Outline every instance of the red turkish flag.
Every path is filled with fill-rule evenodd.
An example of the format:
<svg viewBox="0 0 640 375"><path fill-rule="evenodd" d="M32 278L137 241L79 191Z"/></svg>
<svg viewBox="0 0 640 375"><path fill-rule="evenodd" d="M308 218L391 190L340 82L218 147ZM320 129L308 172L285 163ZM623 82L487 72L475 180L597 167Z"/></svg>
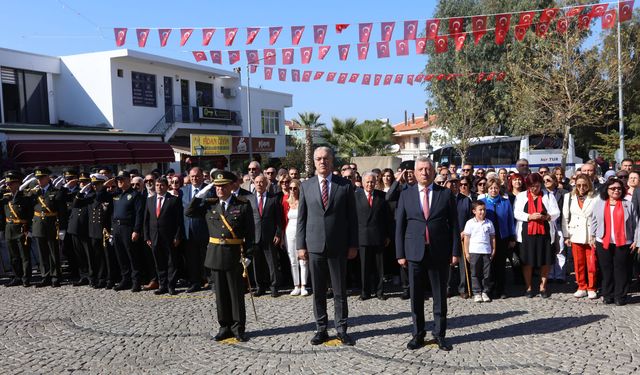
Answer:
<svg viewBox="0 0 640 375"><path fill-rule="evenodd" d="M438 19L431 19L426 21L426 39L429 40L434 40L436 37L438 33L439 26L440 20Z"/></svg>
<svg viewBox="0 0 640 375"><path fill-rule="evenodd" d="M361 23L358 25L359 33L359 39L360 43L369 43L371 32L373 28L373 24L371 23Z"/></svg>
<svg viewBox="0 0 640 375"><path fill-rule="evenodd" d="M465 41L466 41L467 33L462 33L454 35L455 41L455 49L456 51L460 51L463 49Z"/></svg>
<svg viewBox="0 0 640 375"><path fill-rule="evenodd" d="M614 27L616 22L617 13L615 9L613 9L605 12L601 19L602 23L602 28L605 29L609 29Z"/></svg>
<svg viewBox="0 0 640 375"><path fill-rule="evenodd" d="M260 30L260 28L256 27L248 27L247 30L247 38L246 43L247 45L252 44L258 34Z"/></svg>
<svg viewBox="0 0 640 375"><path fill-rule="evenodd" d="M606 4L599 4L592 6L590 14L591 18L596 18L601 16L604 15L608 7L608 4L604 3Z"/></svg>
<svg viewBox="0 0 640 375"><path fill-rule="evenodd" d="M567 11L565 16L568 17L572 17L580 15L584 8L584 6L580 5L581 6L576 6L572 8Z"/></svg>
<svg viewBox="0 0 640 375"><path fill-rule="evenodd" d="M421 83L424 79L425 75L423 74L419 74L415 76L415 82L417 83Z"/></svg>
<svg viewBox="0 0 640 375"><path fill-rule="evenodd" d="M256 73L257 69L257 65L249 65L249 70L251 74Z"/></svg>
<svg viewBox="0 0 640 375"><path fill-rule="evenodd" d="M264 52L264 58L263 60L265 65L275 65L276 63L276 50L274 49L265 49Z"/></svg>
<svg viewBox="0 0 640 375"><path fill-rule="evenodd" d="M445 34L441 36L437 36L434 42L435 44L435 52L438 53L443 53L448 51L448 38Z"/></svg>
<svg viewBox="0 0 640 375"><path fill-rule="evenodd" d="M589 14L579 15L578 25L578 29L581 30L588 30L590 27L591 20L591 16Z"/></svg>
<svg viewBox="0 0 640 375"><path fill-rule="evenodd" d="M392 74L386 74L384 78L383 85L388 85L392 82L393 76Z"/></svg>
<svg viewBox="0 0 640 375"><path fill-rule="evenodd" d="M292 44L294 45L298 45L299 43L305 28L305 26L292 26L291 29Z"/></svg>
<svg viewBox="0 0 640 375"><path fill-rule="evenodd" d="M367 58L369 47L369 43L360 43L357 45L358 51L358 59L360 60L364 60Z"/></svg>
<svg viewBox="0 0 640 375"><path fill-rule="evenodd" d="M300 80L300 71L296 69L292 69L291 71L292 79L293 82L299 82Z"/></svg>
<svg viewBox="0 0 640 375"><path fill-rule="evenodd" d="M391 40L395 25L395 22L382 22L381 25L381 41L389 42Z"/></svg>
<svg viewBox="0 0 640 375"><path fill-rule="evenodd" d="M538 23L536 26L536 35L541 38L544 38L549 28L549 23Z"/></svg>
<svg viewBox="0 0 640 375"><path fill-rule="evenodd" d="M228 51L229 60L229 64L233 65L233 64L237 63L240 59L240 51Z"/></svg>
<svg viewBox="0 0 640 375"><path fill-rule="evenodd" d="M264 67L264 79L266 80L270 80L272 79L273 69L272 67Z"/></svg>
<svg viewBox="0 0 640 375"><path fill-rule="evenodd" d="M302 75L302 81L304 82L308 82L310 81L311 73L313 72L306 70L308 71L304 71Z"/></svg>
<svg viewBox="0 0 640 375"><path fill-rule="evenodd" d="M301 60L302 64L308 64L310 61L312 57L313 47L304 47L300 49L301 56Z"/></svg>
<svg viewBox="0 0 640 375"><path fill-rule="evenodd" d="M396 52L397 56L406 56L409 54L408 41L406 40L396 40Z"/></svg>
<svg viewBox="0 0 640 375"><path fill-rule="evenodd" d="M522 42L530 26L528 25L517 25L514 31L516 40Z"/></svg>
<svg viewBox="0 0 640 375"><path fill-rule="evenodd" d="M396 74L394 82L396 84L401 84L403 80L403 74Z"/></svg>
<svg viewBox="0 0 640 375"><path fill-rule="evenodd" d="M510 20L511 14L502 14L496 15L495 22L495 41L498 46L503 44L509 29L510 24Z"/></svg>
<svg viewBox="0 0 640 375"><path fill-rule="evenodd" d="M476 16L472 17L472 27L475 43L475 45L477 45L482 37L486 34L487 24L487 16Z"/></svg>
<svg viewBox="0 0 640 375"><path fill-rule="evenodd" d="M282 63L285 64L293 64L294 58L294 49L292 48L286 48L282 49Z"/></svg>
<svg viewBox="0 0 640 375"><path fill-rule="evenodd" d="M538 23L549 23L556 17L559 12L559 9L555 8L550 8L543 10L540 15L540 17Z"/></svg>
<svg viewBox="0 0 640 375"><path fill-rule="evenodd" d="M231 46L233 43L238 30L238 28L225 28L225 46Z"/></svg>
<svg viewBox="0 0 640 375"><path fill-rule="evenodd" d="M449 34L458 34L463 32L464 24L464 19L460 17L455 17L457 18L453 18L449 19Z"/></svg>
<svg viewBox="0 0 640 375"><path fill-rule="evenodd" d="M173 29L160 29L158 30L160 42L161 47L165 47L166 45L172 30Z"/></svg>
<svg viewBox="0 0 640 375"><path fill-rule="evenodd" d="M434 74L427 74L426 76L425 74L424 80L426 81L430 81L434 78Z"/></svg>
<svg viewBox="0 0 640 375"><path fill-rule="evenodd" d="M343 44L345 45L340 45L338 46L339 54L339 58L341 61L345 61L347 59L349 52L350 48L350 44Z"/></svg>
<svg viewBox="0 0 640 375"><path fill-rule="evenodd" d="M217 64L222 64L222 55L221 51L217 51L211 50L213 51L210 51L211 62Z"/></svg>
<svg viewBox="0 0 640 375"><path fill-rule="evenodd" d="M444 74L439 74L436 77L435 76L436 80L440 81L446 77L446 75Z"/></svg>
<svg viewBox="0 0 640 375"><path fill-rule="evenodd" d="M246 50L246 52L248 64L250 64L254 65L259 63L259 58L258 51L256 50Z"/></svg>
<svg viewBox="0 0 640 375"><path fill-rule="evenodd" d="M207 60L206 54L202 51L192 51L194 58L196 62L205 61Z"/></svg>
<svg viewBox="0 0 640 375"><path fill-rule="evenodd" d="M336 24L335 27L336 32L339 33L343 33L341 32L347 28L348 28L349 24Z"/></svg>
<svg viewBox="0 0 640 375"><path fill-rule="evenodd" d="M520 16L518 25L527 27L531 25L535 16L535 12L523 12L519 14L521 15Z"/></svg>
<svg viewBox="0 0 640 375"><path fill-rule="evenodd" d="M338 77L337 83L342 84L344 84L346 82L348 74L346 73L340 73Z"/></svg>
<svg viewBox="0 0 640 375"><path fill-rule="evenodd" d="M270 45L271 45L275 44L282 30L282 27L280 26L276 27L271 27L269 28L269 32L270 42L269 40Z"/></svg>
<svg viewBox="0 0 640 375"><path fill-rule="evenodd" d="M318 80L321 79L324 74L324 72L322 71L317 71L314 76L314 80Z"/></svg>
<svg viewBox="0 0 640 375"><path fill-rule="evenodd" d="M382 42L376 42L377 48L377 54L378 58L386 58L390 56L389 46L389 42L380 41Z"/></svg>
<svg viewBox="0 0 640 375"><path fill-rule="evenodd" d="M216 30L215 28L205 28L203 29L202 30L203 37L202 40L202 45L204 46L208 46Z"/></svg>
<svg viewBox="0 0 640 375"><path fill-rule="evenodd" d="M496 74L495 72L492 72L488 74L486 78L486 81L491 81L495 78Z"/></svg>
<svg viewBox="0 0 640 375"><path fill-rule="evenodd" d="M631 1L623 1L619 2L619 21L622 22L626 22L632 19L633 13L634 0L629 0Z"/></svg>
<svg viewBox="0 0 640 375"><path fill-rule="evenodd" d="M417 38L415 42L416 42L416 53L419 54L426 54L426 43L427 39L425 38Z"/></svg>
<svg viewBox="0 0 640 375"><path fill-rule="evenodd" d="M374 86L378 86L380 83L382 79L382 75L380 74L375 74L374 79Z"/></svg>
<svg viewBox="0 0 640 375"><path fill-rule="evenodd" d="M412 86L414 81L414 75L410 74L412 75L407 75L407 83Z"/></svg>
<svg viewBox="0 0 640 375"><path fill-rule="evenodd" d="M124 45L126 41L127 28L114 28L114 33L116 45L117 46L119 47Z"/></svg>
<svg viewBox="0 0 640 375"><path fill-rule="evenodd" d="M359 78L359 73L352 73L350 77L349 78L349 83L356 83L358 78Z"/></svg>
<svg viewBox="0 0 640 375"><path fill-rule="evenodd" d="M280 81L286 81L286 76L287 70L282 68L279 68L278 71L278 76Z"/></svg>
<svg viewBox="0 0 640 375"><path fill-rule="evenodd" d="M324 42L327 30L327 25L314 25L314 42L317 44L323 44Z"/></svg>
<svg viewBox="0 0 640 375"><path fill-rule="evenodd" d="M404 40L414 40L416 37L418 25L418 21L416 20L412 20L414 21L405 21L404 24Z"/></svg>
<svg viewBox="0 0 640 375"><path fill-rule="evenodd" d="M446 80L449 81L450 81L456 78L459 75L451 73L446 76Z"/></svg>
<svg viewBox="0 0 640 375"><path fill-rule="evenodd" d="M364 73L363 78L361 83L364 85L370 85L371 78L371 74L365 74Z"/></svg>
<svg viewBox="0 0 640 375"><path fill-rule="evenodd" d="M501 72L497 75L496 80L501 81L505 80L506 74L505 72Z"/></svg>
<svg viewBox="0 0 640 375"><path fill-rule="evenodd" d="M192 34L193 33L193 29L182 29L180 30L181 34L180 46L184 46L185 45Z"/></svg>
<svg viewBox="0 0 640 375"><path fill-rule="evenodd" d="M568 29L569 19L565 17L563 18L558 19L556 27L557 32L561 34L564 34Z"/></svg>
<svg viewBox="0 0 640 375"><path fill-rule="evenodd" d="M334 80L337 73L335 72L329 72L327 75L326 81L329 82L335 81Z"/></svg>
<svg viewBox="0 0 640 375"><path fill-rule="evenodd" d="M483 81L485 77L485 73L481 72L477 74L476 78L476 82L479 83Z"/></svg>
<svg viewBox="0 0 640 375"><path fill-rule="evenodd" d="M319 48L319 52L318 56L319 60L323 60L329 51L331 47L332 46L320 46Z"/></svg>
<svg viewBox="0 0 640 375"><path fill-rule="evenodd" d="M149 31L151 30L147 29L136 29L136 33L138 42L138 46L142 48L145 47L148 37Z"/></svg>

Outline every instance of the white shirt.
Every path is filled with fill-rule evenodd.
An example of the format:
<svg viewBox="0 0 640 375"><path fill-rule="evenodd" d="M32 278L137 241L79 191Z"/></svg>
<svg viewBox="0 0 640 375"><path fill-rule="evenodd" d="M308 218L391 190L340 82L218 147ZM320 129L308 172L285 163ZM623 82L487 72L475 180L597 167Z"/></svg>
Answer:
<svg viewBox="0 0 640 375"><path fill-rule="evenodd" d="M266 191L261 194L257 193L257 192L255 193L256 197L256 203L259 204L260 204L260 198L262 195L262 207L260 208L264 209L266 202Z"/></svg>
<svg viewBox="0 0 640 375"><path fill-rule="evenodd" d="M223 213L227 213L226 212L228 209L230 202L230 201L233 196L232 194L225 200L221 200L221 203L223 209ZM222 205L222 203L223 203L225 204Z"/></svg>
<svg viewBox="0 0 640 375"><path fill-rule="evenodd" d="M201 191L204 187L204 186L197 187L192 185L191 194L191 199L193 199L197 193ZM197 189L198 191L195 190Z"/></svg>
<svg viewBox="0 0 640 375"><path fill-rule="evenodd" d="M425 192L424 191L425 186L419 185L418 184L419 195L419 199L421 211L424 212L423 208L424 196ZM431 211L432 204L433 186L433 182L432 184L428 186L429 198L428 196L429 202L429 208Z"/></svg>
<svg viewBox="0 0 640 375"><path fill-rule="evenodd" d="M164 204L166 200L166 195L159 196L159 194L156 199L156 207L157 205L158 199L160 199L160 208L161 206L161 209ZM155 193L154 194L155 196Z"/></svg>
<svg viewBox="0 0 640 375"><path fill-rule="evenodd" d="M331 191L331 187L332 175L331 173L326 177L327 183L327 193L328 191L327 197L330 198ZM318 176L318 181L320 189L321 195L322 193L322 183L323 177L319 175Z"/></svg>
<svg viewBox="0 0 640 375"><path fill-rule="evenodd" d="M492 250L491 247L491 236L495 236L495 229L491 221L485 218L483 221L478 221L475 217L469 220L468 220L465 226L464 231L465 236L469 236L469 254L491 254Z"/></svg>

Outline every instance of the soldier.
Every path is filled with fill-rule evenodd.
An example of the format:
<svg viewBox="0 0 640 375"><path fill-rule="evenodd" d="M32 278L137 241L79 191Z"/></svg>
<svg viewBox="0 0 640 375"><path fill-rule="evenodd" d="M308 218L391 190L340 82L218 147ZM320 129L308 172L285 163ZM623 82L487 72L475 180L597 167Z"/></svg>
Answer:
<svg viewBox="0 0 640 375"><path fill-rule="evenodd" d="M3 213L5 220L5 228L3 232L6 240L9 252L11 265L14 273L14 278L5 286L9 287L16 286L21 284L25 287L29 287L32 273L30 252L31 238L30 228L33 215L33 206L32 199L26 196L19 189L23 177L19 172L11 170L4 173L5 183L8 188L8 192L4 193L2 199Z"/></svg>
<svg viewBox="0 0 640 375"><path fill-rule="evenodd" d="M66 186L68 189L67 198L71 197L71 210L69 218L67 234L71 236L74 252L75 264L78 270L79 278L72 286L82 286L90 284L93 286L95 282L95 278L92 259L90 255L90 246L88 234L88 223L89 219L88 210L88 201L83 199L85 195L90 188L90 177L89 173L81 172L78 179L74 179L67 182ZM78 189L78 181L80 184L80 189Z"/></svg>
<svg viewBox="0 0 640 375"><path fill-rule="evenodd" d="M82 255L83 249L81 248L77 248L72 236L65 236L63 241L61 239L61 252L68 264L68 270L72 279L80 278L75 283L81 282L86 275L86 258ZM64 199L66 203L67 215L66 219L68 223L71 218L74 198L79 191L80 190L77 183L78 175L78 171L74 168L65 168L63 171L64 187L61 189L64 194Z"/></svg>
<svg viewBox="0 0 640 375"><path fill-rule="evenodd" d="M102 190L107 177L101 174L90 174L91 183L91 187L83 196L76 199L83 199L87 202L88 210L88 234L92 263L92 269L94 272L94 288L104 288L111 289L115 278L115 271L111 265L117 263L114 259L113 249L109 242L110 235L107 229L109 226L109 205L98 201L96 198L96 191Z"/></svg>
<svg viewBox="0 0 640 375"><path fill-rule="evenodd" d="M245 198L232 196L231 189L236 178L233 173L226 171L219 171L213 176L213 183L198 192L185 211L185 215L191 217L204 216L207 222L210 236L204 265L212 270L215 287L217 316L220 329L214 339L218 341L233 337L242 342L247 341L245 331L246 317L244 299L245 282L243 278L243 269L249 262L250 251L254 244L254 223L251 205ZM208 190L215 186L217 198L206 198Z"/></svg>

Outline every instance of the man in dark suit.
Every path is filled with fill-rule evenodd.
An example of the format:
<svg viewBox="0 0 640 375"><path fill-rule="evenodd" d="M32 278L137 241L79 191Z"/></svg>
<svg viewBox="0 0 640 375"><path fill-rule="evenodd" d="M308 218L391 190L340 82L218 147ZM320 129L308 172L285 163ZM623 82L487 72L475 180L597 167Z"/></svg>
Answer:
<svg viewBox="0 0 640 375"><path fill-rule="evenodd" d="M354 345L354 341L347 333L347 325L348 311L346 289L346 268L347 258L352 259L357 256L358 240L358 231L353 186L343 178L332 174L334 157L332 150L326 147L318 147L314 153L314 163L317 175L302 183L300 191L296 240L300 258L308 258L313 286L314 313L317 330L311 341L311 345L318 345L328 340L327 327L328 320L326 308L327 281L329 276L334 293L335 321L338 339L345 345Z"/></svg>
<svg viewBox="0 0 640 375"><path fill-rule="evenodd" d="M385 247L390 243L391 230L393 224L390 209L385 197L385 193L379 190L375 190L376 176L373 172L366 172L363 177L363 189L358 189L355 193L356 208L358 225L358 233L360 249L361 272L361 291L360 300L365 300L370 298L373 290L379 300L386 300L383 289L384 277L384 271L383 267Z"/></svg>
<svg viewBox="0 0 640 375"><path fill-rule="evenodd" d="M266 191L267 187L269 183L266 177L262 175L254 177L255 193L248 197L252 207L255 227L255 245L253 253L253 258L254 274L257 285L256 297L263 295L267 286L270 288L272 297L278 297L279 267L279 252L278 247L280 244L282 236L282 208L276 196Z"/></svg>
<svg viewBox="0 0 640 375"><path fill-rule="evenodd" d="M441 350L450 350L451 346L445 341L447 306L447 284L450 263L457 261L457 252L452 260L452 249L458 249L460 238L460 232L457 221L457 210L455 198L450 190L433 183L435 172L433 163L428 157L419 157L415 164L415 172L418 184L405 188L401 194L396 211L396 256L400 265L408 268L409 274L413 328L413 337L407 345L408 349L414 350L423 346L425 342L424 292L425 276L430 279L432 287L434 323L433 340Z"/></svg>
<svg viewBox="0 0 640 375"><path fill-rule="evenodd" d="M175 290L177 269L176 264L178 255L177 249L183 236L183 207L179 198L167 193L168 187L168 181L165 177L161 177L155 181L156 196L147 198L144 221L144 231L146 244L151 248L155 263L156 272L158 276L159 289L153 292L157 295L168 293L172 295L176 294Z"/></svg>
<svg viewBox="0 0 640 375"><path fill-rule="evenodd" d="M473 217L471 206L472 202L471 198L459 192L459 184L460 180L454 175L447 180L446 187L451 190L456 199L457 213L457 219L460 230L462 230L467 221ZM452 295L454 290L456 289L461 298L466 299L469 297L467 286L467 273L466 264L463 257L457 265L452 264L449 280L449 288L448 295ZM462 254L461 249L459 253ZM462 242L460 242L461 247Z"/></svg>

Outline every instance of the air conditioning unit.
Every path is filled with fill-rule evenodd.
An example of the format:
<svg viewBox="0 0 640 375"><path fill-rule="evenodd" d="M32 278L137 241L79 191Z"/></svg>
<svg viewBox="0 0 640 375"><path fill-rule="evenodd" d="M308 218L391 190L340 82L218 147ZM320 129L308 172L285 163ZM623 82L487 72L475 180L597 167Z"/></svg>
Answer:
<svg viewBox="0 0 640 375"><path fill-rule="evenodd" d="M224 86L221 90L224 97L227 98L235 98L236 96L236 91L232 88L224 88Z"/></svg>

